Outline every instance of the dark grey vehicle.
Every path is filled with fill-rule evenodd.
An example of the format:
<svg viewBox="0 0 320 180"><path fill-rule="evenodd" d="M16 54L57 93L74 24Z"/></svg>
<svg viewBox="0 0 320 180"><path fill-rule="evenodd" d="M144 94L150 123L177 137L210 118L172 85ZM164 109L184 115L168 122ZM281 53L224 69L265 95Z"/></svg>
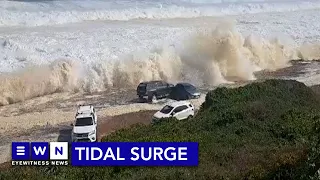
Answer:
<svg viewBox="0 0 320 180"><path fill-rule="evenodd" d="M164 81L149 81L147 82L142 82L138 85L137 90L137 95L138 95L140 99L147 99L148 102L154 102L159 99L166 98L170 95L171 92L174 85L166 82Z"/></svg>
<svg viewBox="0 0 320 180"><path fill-rule="evenodd" d="M196 87L189 83L178 83L172 90L169 96L171 99L178 100L183 100L194 99L199 98L201 94L199 90Z"/></svg>

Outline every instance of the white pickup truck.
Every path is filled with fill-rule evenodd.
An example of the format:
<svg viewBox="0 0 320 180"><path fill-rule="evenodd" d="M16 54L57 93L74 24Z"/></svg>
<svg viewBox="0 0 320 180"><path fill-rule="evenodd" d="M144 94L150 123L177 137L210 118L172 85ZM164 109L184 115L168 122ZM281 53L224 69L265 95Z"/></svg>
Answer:
<svg viewBox="0 0 320 180"><path fill-rule="evenodd" d="M78 108L75 118L75 123L70 125L74 126L73 127L72 132L72 141L75 142L96 142L97 140L97 117L94 106L89 105L80 105Z"/></svg>

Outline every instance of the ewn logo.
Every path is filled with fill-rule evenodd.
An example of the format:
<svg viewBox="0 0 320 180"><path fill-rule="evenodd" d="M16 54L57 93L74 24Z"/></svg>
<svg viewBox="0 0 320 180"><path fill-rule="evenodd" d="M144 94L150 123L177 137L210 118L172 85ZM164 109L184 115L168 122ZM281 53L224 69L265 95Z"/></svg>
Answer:
<svg viewBox="0 0 320 180"><path fill-rule="evenodd" d="M39 166L46 165L68 165L68 142L30 142L32 143L26 142L12 142L12 165L18 165L22 166L27 165L35 165Z"/></svg>

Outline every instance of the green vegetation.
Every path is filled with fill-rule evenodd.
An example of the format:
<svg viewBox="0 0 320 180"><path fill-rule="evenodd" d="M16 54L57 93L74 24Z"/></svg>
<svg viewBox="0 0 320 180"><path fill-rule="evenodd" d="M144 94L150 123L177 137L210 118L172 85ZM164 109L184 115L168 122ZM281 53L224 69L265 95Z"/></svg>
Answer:
<svg viewBox="0 0 320 180"><path fill-rule="evenodd" d="M118 131L104 138L103 141L192 141L199 142L200 158L199 167L88 167L84 168L68 167L47 167L37 168L27 167L23 168L19 167L11 168L0 173L0 179L68 179L72 180L85 179L187 179L319 179L320 159L320 101L314 92L303 84L295 81L277 80L268 80L262 83L255 83L236 89L219 88L209 93L206 98L196 117L183 121L175 121L171 119L166 119L155 125L147 125L137 124L128 129Z"/></svg>

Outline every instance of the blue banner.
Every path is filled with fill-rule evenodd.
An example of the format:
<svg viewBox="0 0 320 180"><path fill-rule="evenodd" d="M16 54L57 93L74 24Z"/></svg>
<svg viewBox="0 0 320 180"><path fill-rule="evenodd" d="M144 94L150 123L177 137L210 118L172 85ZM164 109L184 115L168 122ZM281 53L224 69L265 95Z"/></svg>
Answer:
<svg viewBox="0 0 320 180"><path fill-rule="evenodd" d="M90 142L89 143L83 142L72 142L72 151L71 164L74 166L198 166L198 143L194 142L98 142L94 143Z"/></svg>

